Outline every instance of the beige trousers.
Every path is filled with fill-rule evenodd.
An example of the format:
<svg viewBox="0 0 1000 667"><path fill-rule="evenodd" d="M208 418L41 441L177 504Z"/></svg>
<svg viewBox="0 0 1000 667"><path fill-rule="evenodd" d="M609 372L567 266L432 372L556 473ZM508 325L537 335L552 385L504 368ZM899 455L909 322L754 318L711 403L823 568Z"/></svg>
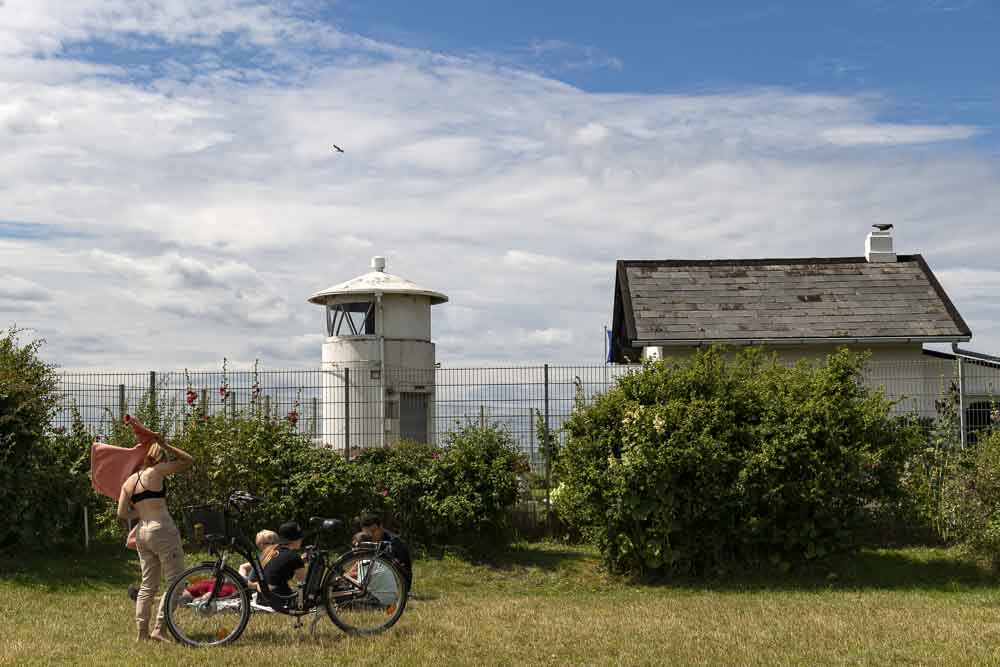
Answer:
<svg viewBox="0 0 1000 667"><path fill-rule="evenodd" d="M158 592L161 575L166 578L165 592L161 597L154 629L160 629L163 620L166 592L183 570L184 557L180 534L175 524L169 518L164 521L146 520L140 521L136 538L136 543L140 561L142 579L136 602L135 620L140 633L148 631L152 600Z"/></svg>

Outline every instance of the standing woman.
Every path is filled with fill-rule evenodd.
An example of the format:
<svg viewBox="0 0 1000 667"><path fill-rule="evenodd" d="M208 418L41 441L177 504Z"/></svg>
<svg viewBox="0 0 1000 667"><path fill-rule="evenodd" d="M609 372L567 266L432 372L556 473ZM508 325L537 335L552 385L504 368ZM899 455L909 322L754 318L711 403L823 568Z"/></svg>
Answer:
<svg viewBox="0 0 1000 667"><path fill-rule="evenodd" d="M121 488L117 516L122 519L138 519L136 542L141 568L142 579L136 602L137 640L153 639L170 641L163 633L163 626L165 594L161 598L155 624L150 635L149 623L152 601L158 590L161 573L167 579L167 590L183 569L184 557L180 534L168 511L166 500L166 479L169 475L187 470L193 465L193 458L182 450L168 444L162 435L148 430L133 418L126 417L141 442L151 442L141 468L126 479ZM168 453L174 460L168 460Z"/></svg>

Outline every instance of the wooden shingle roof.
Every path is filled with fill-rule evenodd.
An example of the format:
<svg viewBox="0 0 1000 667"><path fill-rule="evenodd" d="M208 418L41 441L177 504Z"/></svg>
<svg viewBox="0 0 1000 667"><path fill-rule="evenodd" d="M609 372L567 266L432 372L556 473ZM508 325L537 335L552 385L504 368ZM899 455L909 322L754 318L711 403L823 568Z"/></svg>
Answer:
<svg viewBox="0 0 1000 667"><path fill-rule="evenodd" d="M867 339L942 342L971 339L970 331L921 255L899 255L896 262L868 262L864 257L791 259L619 261L617 265L614 318L617 342L628 347L725 342L766 343Z"/></svg>

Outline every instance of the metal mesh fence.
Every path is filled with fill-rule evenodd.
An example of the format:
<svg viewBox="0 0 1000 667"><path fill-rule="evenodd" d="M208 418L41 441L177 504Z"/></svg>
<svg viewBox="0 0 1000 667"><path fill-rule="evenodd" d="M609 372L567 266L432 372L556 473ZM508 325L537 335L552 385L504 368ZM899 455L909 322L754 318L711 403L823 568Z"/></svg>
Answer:
<svg viewBox="0 0 1000 667"><path fill-rule="evenodd" d="M222 413L233 414L255 410L287 422L304 435L352 456L365 448L389 445L403 438L444 445L455 430L471 424L497 425L510 433L537 470L543 466L545 423L554 439L564 437L562 427L576 405L588 402L638 366L557 366L413 369L389 368L361 364L325 370L273 370L214 372L62 373L63 403L55 424L68 427L74 409L96 438L107 436L114 421L156 401L161 428L169 432L179 429L184 420ZM995 390L1000 389L1000 365L929 357L925 360L870 362L865 370L864 384L881 389L896 402L895 411L933 419L938 403L951 392L961 400L963 424L968 438L998 418Z"/></svg>

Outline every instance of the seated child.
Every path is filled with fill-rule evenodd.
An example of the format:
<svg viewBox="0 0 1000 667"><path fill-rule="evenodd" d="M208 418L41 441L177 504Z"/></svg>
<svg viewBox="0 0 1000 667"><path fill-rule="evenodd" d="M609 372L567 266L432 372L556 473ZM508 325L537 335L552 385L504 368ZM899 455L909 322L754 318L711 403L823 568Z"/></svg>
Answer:
<svg viewBox="0 0 1000 667"><path fill-rule="evenodd" d="M266 552L268 547L279 544L280 539L277 533L270 530L265 529L258 532L255 538L255 543L258 550L262 555ZM246 562L239 566L239 572L240 574L252 589L259 590L256 573L250 563Z"/></svg>
<svg viewBox="0 0 1000 667"><path fill-rule="evenodd" d="M272 594L291 600L295 593L289 585L291 579L301 583L304 579L306 570L304 561L298 551L302 546L304 535L301 527L294 520L281 525L278 530L279 542L268 547L261 558L264 579Z"/></svg>

